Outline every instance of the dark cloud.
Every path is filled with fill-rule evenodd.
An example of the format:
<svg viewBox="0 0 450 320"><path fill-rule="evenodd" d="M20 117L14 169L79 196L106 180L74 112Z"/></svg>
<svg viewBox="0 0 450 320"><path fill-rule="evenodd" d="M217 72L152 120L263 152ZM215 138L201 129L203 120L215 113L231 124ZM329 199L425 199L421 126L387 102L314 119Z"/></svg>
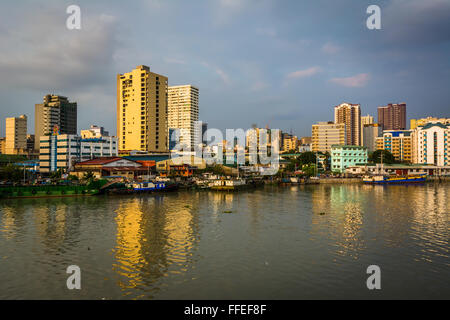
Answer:
<svg viewBox="0 0 450 320"><path fill-rule="evenodd" d="M445 43L450 41L450 0L394 0L382 9L382 27L386 32L386 38L391 44L399 46L419 46Z"/></svg>

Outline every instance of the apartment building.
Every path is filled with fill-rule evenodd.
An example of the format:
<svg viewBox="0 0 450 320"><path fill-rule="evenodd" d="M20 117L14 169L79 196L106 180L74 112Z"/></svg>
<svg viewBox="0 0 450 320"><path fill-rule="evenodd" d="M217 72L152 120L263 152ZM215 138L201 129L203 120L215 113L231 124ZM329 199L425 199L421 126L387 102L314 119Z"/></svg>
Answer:
<svg viewBox="0 0 450 320"><path fill-rule="evenodd" d="M413 161L412 154L413 143L411 130L387 130L383 131L382 135L376 139L377 149L383 149L388 151L393 154L396 161L407 162L411 163Z"/></svg>
<svg viewBox="0 0 450 320"><path fill-rule="evenodd" d="M368 152L372 152L377 150L377 145L376 140L381 134L382 133L381 128L378 124L374 123L370 124L364 124L363 127L363 146L367 148Z"/></svg>
<svg viewBox="0 0 450 320"><path fill-rule="evenodd" d="M179 130L179 142L185 152L194 150L195 142L201 143L200 132L195 132L201 130L201 128L196 129L195 125L199 118L199 89L191 85L183 85L179 86L170 86L168 89L168 128L170 129Z"/></svg>
<svg viewBox="0 0 450 320"><path fill-rule="evenodd" d="M427 118L415 119L410 119L410 128L411 130L415 129L420 126L424 126L429 123L441 123L445 125L450 124L450 118L445 118L429 117L425 117Z"/></svg>
<svg viewBox="0 0 450 320"><path fill-rule="evenodd" d="M11 154L9 155L18 154L27 154L27 115L21 115L18 117L12 117L6 118L5 124L5 154Z"/></svg>
<svg viewBox="0 0 450 320"><path fill-rule="evenodd" d="M316 124L312 125L312 152L331 152L331 145L345 145L347 140L346 137L346 127L345 123L336 124L330 121L331 122L319 122Z"/></svg>
<svg viewBox="0 0 450 320"><path fill-rule="evenodd" d="M431 122L412 130L413 150L413 162L419 164L428 164L438 166L448 166L450 163L450 124L444 124L440 122Z"/></svg>
<svg viewBox="0 0 450 320"><path fill-rule="evenodd" d="M168 128L167 124L168 116L168 78L159 74L151 72L148 66L140 65L130 72L117 75L117 133L119 141L119 151L168 152Z"/></svg>
<svg viewBox="0 0 450 320"><path fill-rule="evenodd" d="M406 130L406 103L400 103L398 104L389 104L386 106L382 106L378 107L378 123L381 127L383 131L386 130Z"/></svg>
<svg viewBox="0 0 450 320"><path fill-rule="evenodd" d="M368 151L366 147L359 146L345 145L333 145L331 148L331 170L334 172L343 173L346 168L360 164L367 164L368 160Z"/></svg>
<svg viewBox="0 0 450 320"><path fill-rule="evenodd" d="M362 145L361 138L361 112L360 105L358 104L343 103L334 107L334 123L339 124L345 124L346 136L346 145Z"/></svg>

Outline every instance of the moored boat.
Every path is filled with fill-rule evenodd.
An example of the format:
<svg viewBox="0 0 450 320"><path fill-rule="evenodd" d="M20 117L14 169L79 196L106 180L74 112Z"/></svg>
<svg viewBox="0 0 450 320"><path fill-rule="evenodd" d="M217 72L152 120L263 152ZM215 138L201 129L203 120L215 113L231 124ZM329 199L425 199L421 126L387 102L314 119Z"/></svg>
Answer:
<svg viewBox="0 0 450 320"><path fill-rule="evenodd" d="M365 176L361 179L364 183L373 184L398 184L417 183L421 183L426 181L426 175L415 175L397 176L379 175L375 175L373 176Z"/></svg>

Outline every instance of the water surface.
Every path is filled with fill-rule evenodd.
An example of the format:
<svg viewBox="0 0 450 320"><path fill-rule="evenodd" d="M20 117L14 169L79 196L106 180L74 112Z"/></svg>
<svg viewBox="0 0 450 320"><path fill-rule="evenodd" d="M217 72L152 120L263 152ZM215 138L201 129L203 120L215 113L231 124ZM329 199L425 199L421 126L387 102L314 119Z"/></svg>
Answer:
<svg viewBox="0 0 450 320"><path fill-rule="evenodd" d="M203 192L184 191L161 195L12 200L0 200L0 299L289 299L402 298L450 298L449 203L449 184L430 184L418 186L373 186L353 184L349 185L322 185L283 187L269 187L237 193ZM366 288L366 270L369 265L378 265L381 269L381 290L371 291ZM70 265L78 265L82 271L81 290L68 290L66 268Z"/></svg>

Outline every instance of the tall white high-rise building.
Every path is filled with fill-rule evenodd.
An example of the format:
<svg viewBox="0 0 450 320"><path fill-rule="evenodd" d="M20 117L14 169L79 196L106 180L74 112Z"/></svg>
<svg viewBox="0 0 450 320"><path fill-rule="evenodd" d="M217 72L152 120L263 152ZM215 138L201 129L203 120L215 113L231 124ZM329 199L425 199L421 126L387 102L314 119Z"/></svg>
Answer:
<svg viewBox="0 0 450 320"><path fill-rule="evenodd" d="M179 142L183 149L184 150L193 150L194 148L195 141L197 141L197 135L201 134L201 132L196 132L195 124L199 119L199 89L191 85L182 85L180 86L169 86L168 91L168 127L170 131L179 130ZM169 137L170 140L173 137Z"/></svg>

